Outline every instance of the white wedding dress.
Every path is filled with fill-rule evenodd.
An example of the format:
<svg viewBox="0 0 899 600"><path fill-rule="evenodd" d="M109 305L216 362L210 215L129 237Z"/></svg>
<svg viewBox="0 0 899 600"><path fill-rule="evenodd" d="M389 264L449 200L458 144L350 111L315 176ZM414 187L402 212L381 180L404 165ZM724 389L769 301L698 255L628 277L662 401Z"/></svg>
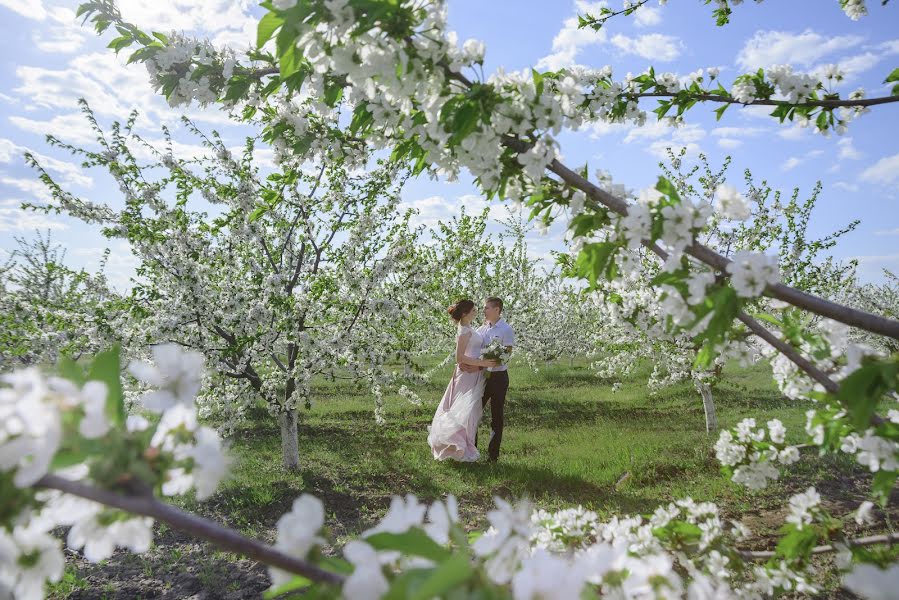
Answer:
<svg viewBox="0 0 899 600"><path fill-rule="evenodd" d="M428 441L436 460L452 459L467 462L476 461L480 455L475 445L476 432L483 412L482 401L486 379L483 371L468 373L463 371L456 366L452 378L438 407L429 429ZM457 338L471 332L464 354L472 358L479 358L483 343L483 337L470 327L459 325Z"/></svg>

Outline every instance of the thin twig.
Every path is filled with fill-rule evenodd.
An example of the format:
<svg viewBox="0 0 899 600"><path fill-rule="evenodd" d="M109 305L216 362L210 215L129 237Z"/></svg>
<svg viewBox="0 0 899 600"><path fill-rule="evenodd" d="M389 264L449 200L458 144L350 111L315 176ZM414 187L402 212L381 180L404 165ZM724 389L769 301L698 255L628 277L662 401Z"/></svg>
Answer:
<svg viewBox="0 0 899 600"><path fill-rule="evenodd" d="M848 540L845 545L852 547L859 547L886 543L890 544L899 541L899 533L892 533L894 534L869 536ZM756 560L766 559L776 556L775 551L739 551L740 555L745 559ZM837 551L834 545L829 544L814 547L811 551L811 554L823 554Z"/></svg>

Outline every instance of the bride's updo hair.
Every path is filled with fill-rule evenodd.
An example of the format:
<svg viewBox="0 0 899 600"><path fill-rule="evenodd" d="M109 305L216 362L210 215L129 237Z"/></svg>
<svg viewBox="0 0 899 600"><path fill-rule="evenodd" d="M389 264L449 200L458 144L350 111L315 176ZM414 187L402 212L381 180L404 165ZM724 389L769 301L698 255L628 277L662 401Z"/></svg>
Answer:
<svg viewBox="0 0 899 600"><path fill-rule="evenodd" d="M475 306L473 301L466 299L462 299L448 307L447 312L454 321L459 322L463 316L472 310Z"/></svg>

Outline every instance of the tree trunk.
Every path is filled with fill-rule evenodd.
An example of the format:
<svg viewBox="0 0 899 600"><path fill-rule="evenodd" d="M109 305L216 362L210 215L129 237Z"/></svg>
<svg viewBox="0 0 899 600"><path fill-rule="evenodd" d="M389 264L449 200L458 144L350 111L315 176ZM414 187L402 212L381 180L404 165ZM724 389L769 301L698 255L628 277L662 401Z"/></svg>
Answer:
<svg viewBox="0 0 899 600"><path fill-rule="evenodd" d="M279 417L281 432L282 462L285 469L294 471L299 469L298 438L297 424L298 418L297 410L295 409L290 411L281 413Z"/></svg>
<svg viewBox="0 0 899 600"><path fill-rule="evenodd" d="M711 387L708 383L698 379L694 379L694 384L697 390L700 394L702 398L705 416L707 434L718 430L718 424L712 391Z"/></svg>

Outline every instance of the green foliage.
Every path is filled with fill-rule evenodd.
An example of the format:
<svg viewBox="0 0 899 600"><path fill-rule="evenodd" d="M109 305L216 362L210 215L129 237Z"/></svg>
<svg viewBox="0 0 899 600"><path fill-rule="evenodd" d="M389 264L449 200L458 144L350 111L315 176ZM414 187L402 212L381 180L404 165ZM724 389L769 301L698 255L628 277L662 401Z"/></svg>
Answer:
<svg viewBox="0 0 899 600"><path fill-rule="evenodd" d="M859 430L864 430L870 423L880 402L887 393L896 391L899 387L899 355L884 359L878 359L870 360L841 381L837 397L846 407L854 426Z"/></svg>
<svg viewBox="0 0 899 600"><path fill-rule="evenodd" d="M422 530L418 528L412 528L405 532L398 534L386 532L376 533L365 538L366 542L377 550L398 551L408 555L419 556L437 562L444 561L450 557L449 551L438 544Z"/></svg>

